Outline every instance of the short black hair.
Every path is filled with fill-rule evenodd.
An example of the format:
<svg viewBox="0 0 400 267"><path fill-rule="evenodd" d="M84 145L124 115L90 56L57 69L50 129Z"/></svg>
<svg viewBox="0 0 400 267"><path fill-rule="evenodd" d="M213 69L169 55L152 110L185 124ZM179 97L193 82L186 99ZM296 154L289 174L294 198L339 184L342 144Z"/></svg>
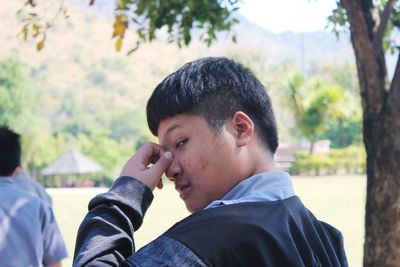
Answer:
<svg viewBox="0 0 400 267"><path fill-rule="evenodd" d="M21 160L21 150L20 135L16 133L10 129L6 126L0 126L0 176L11 176L15 169L20 166Z"/></svg>
<svg viewBox="0 0 400 267"><path fill-rule="evenodd" d="M208 123L211 129L218 133L228 118L238 111L243 111L252 119L255 125L256 132L272 154L276 151L278 144L278 137L276 123L270 99L265 88L249 69L234 61L223 57L207 57L186 64L175 72L166 77L155 89L147 104L147 122L152 133L157 136L160 121L183 113L203 115Z"/></svg>

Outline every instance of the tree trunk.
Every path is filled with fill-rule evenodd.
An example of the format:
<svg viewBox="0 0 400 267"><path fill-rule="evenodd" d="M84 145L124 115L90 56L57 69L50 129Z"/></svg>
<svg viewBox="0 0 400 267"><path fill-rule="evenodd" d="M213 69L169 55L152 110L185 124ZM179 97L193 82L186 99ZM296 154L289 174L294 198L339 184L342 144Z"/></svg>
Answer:
<svg viewBox="0 0 400 267"><path fill-rule="evenodd" d="M314 140L310 140L310 142L309 155L312 155L314 152L315 141Z"/></svg>
<svg viewBox="0 0 400 267"><path fill-rule="evenodd" d="M375 118L367 117L364 121L364 141L367 151L367 191L364 250L364 267L391 267L400 266L400 179L399 171L400 151L399 145L400 129L400 117L394 118L390 115L389 108L385 107L382 115Z"/></svg>
<svg viewBox="0 0 400 267"><path fill-rule="evenodd" d="M386 66L382 44L382 30L386 27L381 23L387 23L387 17L378 18L374 8L372 0L341 0L342 6L346 9L351 33L351 39L355 54L360 86L363 111L363 134L367 155L367 190L364 251L364 267L400 267L400 124L400 68L398 60L392 83L388 82ZM389 0L387 6L392 5L395 1ZM390 12L385 12L388 17Z"/></svg>

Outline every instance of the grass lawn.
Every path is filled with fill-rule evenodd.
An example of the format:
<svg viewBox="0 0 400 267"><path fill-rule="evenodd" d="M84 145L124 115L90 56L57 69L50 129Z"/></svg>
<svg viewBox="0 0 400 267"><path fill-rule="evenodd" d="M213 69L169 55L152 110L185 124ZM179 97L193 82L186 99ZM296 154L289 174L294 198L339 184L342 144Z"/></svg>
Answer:
<svg viewBox="0 0 400 267"><path fill-rule="evenodd" d="M294 177L293 182L297 194L308 208L321 220L328 222L342 231L345 239L345 247L350 267L362 267L362 254L364 227L364 210L366 181L364 176L328 176L326 177ZM93 196L106 190L101 188L80 189L47 189L53 198L55 214L71 257L63 261L64 266L71 266L75 240L78 227L87 212L87 204ZM167 184L163 190L156 190L153 203L147 213L142 226L135 235L137 249L149 242L165 231L177 221L189 214L172 186Z"/></svg>

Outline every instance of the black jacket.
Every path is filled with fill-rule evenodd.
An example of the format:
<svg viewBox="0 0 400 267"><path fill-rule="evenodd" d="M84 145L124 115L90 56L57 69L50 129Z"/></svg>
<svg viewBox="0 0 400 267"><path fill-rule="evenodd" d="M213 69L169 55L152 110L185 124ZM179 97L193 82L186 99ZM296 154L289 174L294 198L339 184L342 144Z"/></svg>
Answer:
<svg viewBox="0 0 400 267"><path fill-rule="evenodd" d="M205 210L194 214L181 221L164 234L168 237L180 241L192 251L208 266L233 267L238 266L265 267L312 267L316 266L333 267L347 266L347 262L343 247L343 242L341 233L330 225L317 220L309 210L305 208L298 197L292 197L286 200L243 203L223 206Z"/></svg>
<svg viewBox="0 0 400 267"><path fill-rule="evenodd" d="M134 231L139 230L143 217L153 198L152 192L145 185L130 177L119 177L108 192L99 195L90 201L89 212L80 226L75 247L74 266L107 266L174 267L201 267L210 266L233 267L237 266L246 267L305 267L321 266L326 267L337 266L348 267L343 247L342 237L339 231L327 224L318 221L303 205L297 197L276 201L251 202L222 206L204 210L191 215L178 223L161 236L136 252L134 245Z"/></svg>

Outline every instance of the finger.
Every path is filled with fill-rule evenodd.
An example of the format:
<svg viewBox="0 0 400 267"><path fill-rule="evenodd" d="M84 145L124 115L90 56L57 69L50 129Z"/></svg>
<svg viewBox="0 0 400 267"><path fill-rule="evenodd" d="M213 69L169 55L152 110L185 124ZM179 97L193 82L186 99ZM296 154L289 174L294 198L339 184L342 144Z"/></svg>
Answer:
<svg viewBox="0 0 400 267"><path fill-rule="evenodd" d="M157 154L156 156L156 154L151 156L150 161L149 159L149 163L153 164L157 162L160 157L160 156L162 153L161 154Z"/></svg>
<svg viewBox="0 0 400 267"><path fill-rule="evenodd" d="M152 157L159 157L160 152L164 150L163 149L162 147L156 144L148 142L138 149L138 150L125 164L120 174L122 176L130 176L135 177L139 175L141 171L146 170L148 166L151 162L150 162Z"/></svg>
<svg viewBox="0 0 400 267"><path fill-rule="evenodd" d="M171 163L173 159L173 155L171 152L167 151L168 152L163 153L161 157L159 158L157 162L155 162L153 166L149 169L148 170L154 178L155 177L161 177L163 173L167 170Z"/></svg>
<svg viewBox="0 0 400 267"><path fill-rule="evenodd" d="M137 151L136 156L140 161L140 162L145 169L149 164L156 162L160 156L164 151L164 150L160 145L153 143L149 142L145 144Z"/></svg>
<svg viewBox="0 0 400 267"><path fill-rule="evenodd" d="M163 182L161 177L160 179L156 186L158 189L162 189L163 187Z"/></svg>

